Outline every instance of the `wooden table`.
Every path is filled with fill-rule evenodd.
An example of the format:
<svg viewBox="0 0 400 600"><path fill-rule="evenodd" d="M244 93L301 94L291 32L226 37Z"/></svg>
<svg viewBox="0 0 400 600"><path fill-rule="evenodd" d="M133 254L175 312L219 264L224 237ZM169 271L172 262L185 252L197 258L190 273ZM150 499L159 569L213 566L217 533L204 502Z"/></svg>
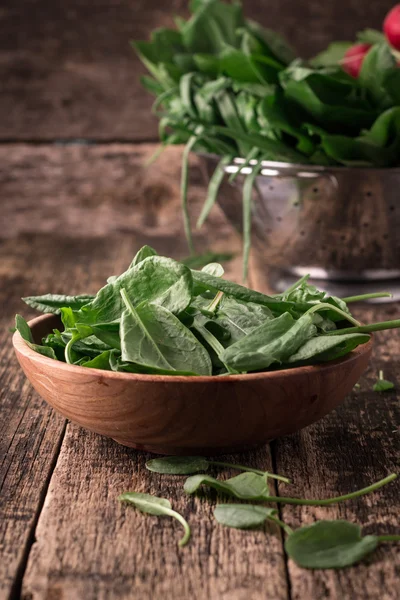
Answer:
<svg viewBox="0 0 400 600"><path fill-rule="evenodd" d="M162 253L179 257L186 254L179 209L178 182L180 150L170 150L148 170L140 165L156 149L152 144L127 144L55 145L14 144L0 147L2 223L0 245L1 350L0 379L0 599L48 600L161 599L231 600L396 599L399 588L399 546L382 545L372 560L342 571L309 571L298 569L284 554L282 536L275 530L244 532L223 528L212 519L213 502L186 496L182 493L182 480L149 473L143 466L149 455L126 448L65 421L42 401L25 379L12 352L10 329L16 311L32 317L33 313L20 300L21 296L49 292L94 292L108 275L123 271L136 249L147 241ZM240 456L240 462L285 474L293 480L293 486L279 485L279 494L321 497L348 492L381 478L399 468L399 392L375 393L370 390L380 368L400 388L400 331L377 334L373 360L360 385L337 411L300 433L278 440L260 450ZM399 531L399 483L394 483L372 495L331 508L281 507L281 518L294 527L321 518L343 518L365 525L365 532L385 533ZM145 491L170 498L174 506L189 519L194 534L191 543L182 550L177 549L178 526L169 520L159 520L119 506L117 495L126 490ZM217 209L208 225L196 238L197 249L240 250L240 242ZM399 315L399 305L357 307L358 317L367 320L389 319ZM191 194L196 214L205 191L194 162ZM266 275L253 264L251 270L251 285L266 290ZM240 258L227 265L228 277L239 279ZM239 456L229 456L226 460L237 461Z"/></svg>

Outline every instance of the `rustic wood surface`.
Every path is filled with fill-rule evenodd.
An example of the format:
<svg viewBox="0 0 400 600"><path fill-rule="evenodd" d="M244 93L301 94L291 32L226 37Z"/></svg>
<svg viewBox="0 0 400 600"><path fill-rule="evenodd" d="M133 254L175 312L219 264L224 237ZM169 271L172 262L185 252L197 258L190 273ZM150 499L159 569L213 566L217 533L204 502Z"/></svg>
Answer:
<svg viewBox="0 0 400 600"><path fill-rule="evenodd" d="M8 330L17 311L31 318L35 313L19 301L22 295L56 292L94 292L110 273L117 273L127 265L135 249L146 241L165 253L180 257L185 254L176 181L179 173L179 150L169 151L148 170L140 165L155 150L155 145L39 146L19 144L0 147L0 199L2 206L0 277L1 320L0 335L0 600L64 600L187 599L275 599L393 600L399 596L399 547L384 544L370 562L342 571L312 572L298 569L284 554L281 534L277 530L248 532L230 530L216 524L211 515L216 497L186 498L182 493L183 480L149 473L143 466L148 455L119 446L114 442L64 422L33 391L24 378L11 351L11 336ZM399 392L376 393L370 391L380 369L400 387L400 331L378 334L370 369L342 406L317 424L241 457L240 462L286 474L293 482L291 486L280 484L276 493L320 497L352 491L399 469ZM367 532L379 533L398 532L399 486L397 481L369 497L325 509L286 507L279 510L289 525L312 522L316 518L344 517L364 525ZM129 488L165 496L190 520L194 539L184 550L178 550L179 524L148 516L118 504L117 495ZM239 252L241 243L216 208L209 225L196 236L197 247ZM357 316L365 321L392 318L399 313L399 304L357 307ZM205 194L200 175L194 160L192 197L195 214ZM267 289L267 274L253 263L250 283L259 289ZM227 277L240 278L240 259L227 264ZM238 462L239 455L226 457Z"/></svg>
<svg viewBox="0 0 400 600"><path fill-rule="evenodd" d="M128 44L131 39L147 39L154 27L173 26L172 14L187 15L187 0L173 0L167 3L162 0L96 0L70 0L63 2L48 0L3 0L0 9L0 79L1 83L0 114L7 116L0 121L0 139L41 140L80 138L103 140L154 140L157 136L157 124L149 109L153 98L141 88L139 78L145 71ZM351 0L344 2L333 0L247 0L243 2L245 14L286 35L302 56L310 56L321 50L333 39L353 40L357 31L367 27L379 28L387 11L394 4L394 0L382 0L366 3L362 0Z"/></svg>

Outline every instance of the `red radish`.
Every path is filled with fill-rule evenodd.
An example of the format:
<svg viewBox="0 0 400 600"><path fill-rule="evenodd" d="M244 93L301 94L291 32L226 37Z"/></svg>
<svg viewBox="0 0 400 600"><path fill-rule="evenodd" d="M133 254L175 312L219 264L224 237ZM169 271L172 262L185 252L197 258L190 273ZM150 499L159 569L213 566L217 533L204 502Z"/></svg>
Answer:
<svg viewBox="0 0 400 600"><path fill-rule="evenodd" d="M398 4L392 8L385 18L383 28L387 39L390 45L396 50L400 50L400 4Z"/></svg>
<svg viewBox="0 0 400 600"><path fill-rule="evenodd" d="M341 63L343 70L353 77L357 78L361 69L363 61L371 46L370 44L361 43L352 46L347 50Z"/></svg>

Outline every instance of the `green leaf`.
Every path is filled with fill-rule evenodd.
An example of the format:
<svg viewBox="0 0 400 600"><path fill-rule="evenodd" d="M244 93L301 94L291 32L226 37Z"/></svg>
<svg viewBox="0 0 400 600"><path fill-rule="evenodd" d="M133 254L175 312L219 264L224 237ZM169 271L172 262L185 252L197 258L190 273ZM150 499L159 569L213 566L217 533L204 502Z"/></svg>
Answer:
<svg viewBox="0 0 400 600"><path fill-rule="evenodd" d="M122 360L135 363L143 366L147 366L165 370L187 371L201 375L211 375L212 369L210 358L207 352L194 336L173 314L163 307L155 304L141 304L135 310L125 290L120 290L126 306L121 322L121 346Z"/></svg>
<svg viewBox="0 0 400 600"><path fill-rule="evenodd" d="M169 500L151 495L146 493L132 492L126 492L119 496L119 500L129 502L133 504L142 512L153 515L159 516L165 514L165 508L172 509L171 504Z"/></svg>
<svg viewBox="0 0 400 600"><path fill-rule="evenodd" d="M259 98L243 90L241 90L236 96L235 100L239 116L243 122L247 131L260 132L260 125L258 121L257 112L258 106L260 102ZM251 159L255 159L259 151L253 148L247 156L251 156ZM265 88L264 93L265 95Z"/></svg>
<svg viewBox="0 0 400 600"><path fill-rule="evenodd" d="M351 102L352 86L320 73L312 73L300 79L295 78L296 74L294 71L286 81L282 80L284 91L284 96L286 100L302 108L327 130L335 132L339 129L342 134L357 134L361 128L371 126L377 115L377 111L368 107L362 101Z"/></svg>
<svg viewBox="0 0 400 600"><path fill-rule="evenodd" d="M273 83L277 81L277 76L278 68L276 68L274 63L267 66L270 68L264 69L262 64L257 67L257 60L251 56L247 55L241 50L229 46L225 46L219 55L219 68L222 73L230 77L240 83L249 83L253 84L269 82Z"/></svg>
<svg viewBox="0 0 400 600"><path fill-rule="evenodd" d="M201 314L194 315L193 323L191 327L198 338L200 335L200 340L210 354L213 365L218 369L222 367L228 372L236 373L235 369L230 369L221 358L224 351L224 347L216 336L214 335L215 331L211 328L206 326L213 324L209 319Z"/></svg>
<svg viewBox="0 0 400 600"><path fill-rule="evenodd" d="M273 508L269 508L261 506L246 504L218 504L214 511L214 516L217 521L224 526L241 529L246 529L255 528L263 525L268 518L277 514L277 510Z"/></svg>
<svg viewBox="0 0 400 600"><path fill-rule="evenodd" d="M196 6L196 10L192 17L181 28L181 32L185 47L192 53L216 53L220 52L225 43L236 46L238 42L237 30L244 25L241 6L238 4L228 4L216 0L212 0L207 2L198 2Z"/></svg>
<svg viewBox="0 0 400 600"><path fill-rule="evenodd" d="M361 537L361 529L358 525L341 520L335 521L319 521L311 525L300 528L288 537L285 543L285 549L288 555L301 567L312 569L337 569L350 566L357 563L376 549L379 539L375 536L369 535Z"/></svg>
<svg viewBox="0 0 400 600"><path fill-rule="evenodd" d="M383 81L383 85L386 90L393 100L396 105L400 105L400 70L397 66L397 68L390 70L386 71Z"/></svg>
<svg viewBox="0 0 400 600"><path fill-rule="evenodd" d="M240 83L263 83L264 81L258 72L250 56L246 55L242 50L229 46L225 46L219 54L219 69L221 73Z"/></svg>
<svg viewBox="0 0 400 600"><path fill-rule="evenodd" d="M167 516L175 518L183 526L185 533L178 545L182 547L189 541L191 533L190 528L186 520L178 513L172 509L171 504L169 500L144 493L134 492L126 492L119 496L119 501L131 503L142 512L156 516Z"/></svg>
<svg viewBox="0 0 400 600"><path fill-rule="evenodd" d="M192 289L192 279L190 271L187 267L171 259L158 256L150 256L125 272L114 281L108 284L99 291L93 301L77 313L77 321L84 323L91 324L115 321L121 318L123 307L120 290L125 288L135 307L143 302L153 303L164 307L175 314L182 312L190 304Z"/></svg>
<svg viewBox="0 0 400 600"><path fill-rule="evenodd" d="M237 110L233 94L227 90L222 90L217 95L215 99L222 118L227 127L233 132L245 134L245 129ZM234 138L238 145L239 150L242 155L246 155L250 151L250 147L244 139L237 136Z"/></svg>
<svg viewBox="0 0 400 600"><path fill-rule="evenodd" d="M133 259L129 267L129 269L134 267L140 263L147 258L154 256L156 256L159 254L153 248L147 245L144 245L136 254Z"/></svg>
<svg viewBox="0 0 400 600"><path fill-rule="evenodd" d="M210 476L204 475L194 475L186 480L184 487L185 493L192 494L199 490L201 486L206 485L214 489L218 492L244 500L264 500L268 499L269 493L267 482L264 476L246 472L224 481L218 480Z"/></svg>
<svg viewBox="0 0 400 600"><path fill-rule="evenodd" d="M165 457L153 459L146 463L146 468L151 471L162 474L179 475L189 475L207 470L209 466L209 462L206 458L197 456L187 456L183 457L179 456L172 456L170 457Z"/></svg>
<svg viewBox="0 0 400 600"><path fill-rule="evenodd" d="M99 323L91 326L92 331L94 336L99 340L110 347L119 350L121 349L120 338L120 324L118 320L114 322L104 323Z"/></svg>
<svg viewBox="0 0 400 600"><path fill-rule="evenodd" d="M146 76L142 76L140 79L142 86L148 91L156 96L158 96L164 92L164 89L162 85L156 80L151 77Z"/></svg>
<svg viewBox="0 0 400 600"><path fill-rule="evenodd" d="M397 166L400 149L400 107L394 107L383 112L372 125L371 129L363 131L359 136L355 138L347 136L326 134L325 132L319 131L322 142L322 146L326 153L339 162L348 166L376 166L380 167L393 166Z"/></svg>
<svg viewBox="0 0 400 600"><path fill-rule="evenodd" d="M65 347L68 340L64 340L58 330L54 330L54 333L48 334L42 341L42 345L47 347L52 348L56 356L57 360L64 361L65 351Z"/></svg>
<svg viewBox="0 0 400 600"><path fill-rule="evenodd" d="M297 150L307 155L311 155L315 150L315 145L307 134L301 131L295 124L291 123L289 115L285 112L283 99L276 95L275 97L267 96L260 103L258 109L259 119L261 127L267 129L272 128L293 138L294 144Z"/></svg>
<svg viewBox="0 0 400 600"><path fill-rule="evenodd" d="M30 328L28 324L22 316L17 314L15 318L15 328L29 347L36 352L42 355L52 359L57 360L57 357L53 349L53 348L36 344L34 343L32 335Z"/></svg>
<svg viewBox="0 0 400 600"><path fill-rule="evenodd" d="M375 29L367 28L357 33L357 40L363 43L373 44L372 45L381 43L386 41L384 33Z"/></svg>
<svg viewBox="0 0 400 600"><path fill-rule="evenodd" d="M241 470L250 473L255 473L264 477L275 479L288 483L291 482L286 477L239 464L216 461L209 460L203 457L196 456L192 457L189 456L185 457L172 456L153 459L146 463L146 467L151 471L162 474L185 475L196 473L201 470L204 471L210 466Z"/></svg>
<svg viewBox="0 0 400 600"><path fill-rule="evenodd" d="M100 354L94 358L88 361L81 363L81 366L85 367L106 370L111 370L110 360L110 356L113 350L107 350Z"/></svg>
<svg viewBox="0 0 400 600"><path fill-rule="evenodd" d="M383 371L381 369L379 372L379 376L377 381L374 385L373 387L373 391L378 392L382 392L394 389L396 387L395 386L391 381L384 379Z"/></svg>
<svg viewBox="0 0 400 600"><path fill-rule="evenodd" d="M206 273L215 277L222 277L224 274L224 269L221 264L217 263L218 262L213 262L205 265L201 270L202 272Z"/></svg>
<svg viewBox="0 0 400 600"><path fill-rule="evenodd" d="M110 366L112 371L117 372L121 372L137 374L168 375L166 376L194 376L197 374L187 371L173 371L169 369L161 369L153 367L145 366L129 362L122 361L121 357L117 355L111 354L110 357Z"/></svg>
<svg viewBox="0 0 400 600"><path fill-rule="evenodd" d="M217 262L222 263L231 261L234 257L234 254L226 252L227 253L207 251L202 254L186 257L180 261L183 263L183 264L192 269L200 269L206 265L212 262Z"/></svg>
<svg viewBox="0 0 400 600"><path fill-rule="evenodd" d="M370 336L366 334L343 334L345 335L328 336L321 335L308 340L293 354L289 358L287 362L290 363L307 362L313 364L319 362L324 362L334 360L349 353L359 345L369 342Z"/></svg>
<svg viewBox="0 0 400 600"><path fill-rule="evenodd" d="M241 154L245 156L255 147L272 160L281 160L303 164L308 162L307 157L297 151L281 141L269 138L264 135L253 132L249 133L228 127L222 127L217 125L212 128L215 133L223 136L227 136L233 139L244 143L243 150Z"/></svg>
<svg viewBox="0 0 400 600"><path fill-rule="evenodd" d="M173 87L179 80L182 74L181 70L171 62L167 63L162 62L166 60L152 42L136 41L130 42L139 57L148 70L162 87L164 91Z"/></svg>
<svg viewBox="0 0 400 600"><path fill-rule="evenodd" d="M40 311L40 312L47 313L59 314L61 308L68 307L74 310L78 310L83 306L91 302L95 296L91 295L85 295L73 296L53 294L44 294L46 295L25 297L21 299L28 305Z"/></svg>
<svg viewBox="0 0 400 600"><path fill-rule="evenodd" d="M387 43L377 44L370 49L366 55L363 61L359 76L359 83L368 90L374 102L379 105L384 106L390 106L390 99L388 99L387 92L385 88L385 78L388 72L396 67L396 62Z"/></svg>
<svg viewBox="0 0 400 600"><path fill-rule="evenodd" d="M382 113L376 120L369 131L364 131L358 139L359 142L364 144L365 148L365 153L378 162L378 156L376 159L374 154L379 152L382 157L382 161L388 166L397 164L400 151L400 107L393 107Z"/></svg>
<svg viewBox="0 0 400 600"><path fill-rule="evenodd" d="M373 387L373 391L378 392L382 392L394 389L395 385L391 382L383 379L376 382Z"/></svg>
<svg viewBox="0 0 400 600"><path fill-rule="evenodd" d="M211 291L215 293L221 291L244 302L250 302L268 307L270 310L275 311L279 314L291 309L294 307L294 303L282 301L278 298L271 297L251 289L227 280L218 278L201 271L192 270L193 280L200 292L207 291Z"/></svg>
<svg viewBox="0 0 400 600"><path fill-rule="evenodd" d="M312 315L305 313L296 322L289 313L284 313L280 317L267 321L247 335L228 347L221 356L221 360L230 367L243 372L262 370L275 363L280 364L289 360L290 356L296 352L307 340L316 334L316 328L313 322Z"/></svg>
<svg viewBox="0 0 400 600"><path fill-rule="evenodd" d="M198 74L194 72L190 72L182 76L179 83L180 96L181 98L183 108L187 113L190 117L197 118L198 114L196 106L194 102L194 84L198 78Z"/></svg>
<svg viewBox="0 0 400 600"><path fill-rule="evenodd" d="M309 302L313 302L311 303L322 301L326 296L326 292L318 289L314 286L308 283L309 275L303 277L297 281L289 288L284 292L281 295L282 298L287 301L291 301L300 303Z"/></svg>
<svg viewBox="0 0 400 600"><path fill-rule="evenodd" d="M310 64L314 67L325 67L338 66L344 57L347 50L353 45L352 42L339 41L332 43L323 51L310 60Z"/></svg>
<svg viewBox="0 0 400 600"><path fill-rule="evenodd" d="M265 306L251 302L243 302L234 298L224 295L218 309L216 322L230 332L230 343L234 343L258 327L264 322L273 318L271 311Z"/></svg>
<svg viewBox="0 0 400 600"><path fill-rule="evenodd" d="M263 27L254 21L250 20L246 20L246 25L251 32L262 44L265 52L284 64L289 64L294 60L296 56L295 52L284 37L277 32Z"/></svg>

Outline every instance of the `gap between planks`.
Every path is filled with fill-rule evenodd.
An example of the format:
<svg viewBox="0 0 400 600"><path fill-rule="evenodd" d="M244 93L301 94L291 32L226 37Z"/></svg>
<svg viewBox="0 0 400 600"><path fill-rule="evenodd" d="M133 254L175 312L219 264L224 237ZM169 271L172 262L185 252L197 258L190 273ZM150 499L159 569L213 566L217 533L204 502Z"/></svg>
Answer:
<svg viewBox="0 0 400 600"><path fill-rule="evenodd" d="M20 600L21 596L23 581L32 547L36 540L36 529L46 498L50 483L60 455L63 442L65 437L68 422L66 419L63 428L61 432L59 440L56 446L52 460L50 464L49 471L39 497L36 512L32 521L29 533L27 537L26 546L17 569L15 579L10 591L9 600Z"/></svg>

